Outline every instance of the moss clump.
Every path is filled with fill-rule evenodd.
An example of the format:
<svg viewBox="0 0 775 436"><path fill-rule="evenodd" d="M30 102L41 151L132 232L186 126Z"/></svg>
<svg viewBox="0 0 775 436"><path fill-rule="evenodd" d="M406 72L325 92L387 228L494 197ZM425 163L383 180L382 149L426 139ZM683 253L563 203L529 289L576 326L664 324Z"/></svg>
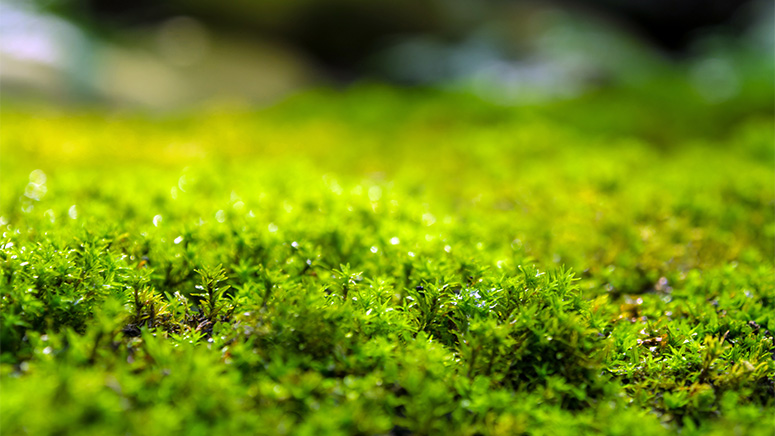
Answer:
<svg viewBox="0 0 775 436"><path fill-rule="evenodd" d="M717 107L692 107L691 119L716 120L711 133L684 128L654 133L648 126L681 125L675 114L624 105L616 93L535 108L500 108L466 97L364 87L337 94L324 91L303 95L270 109L157 118L123 115L108 118L94 113L33 112L12 105L3 112L0 265L2 366L1 429L9 434L397 434L667 434L770 433L775 412L774 275L775 200L771 110L758 107L729 119ZM621 120L644 115L649 120L606 130L604 117L613 111Z"/></svg>

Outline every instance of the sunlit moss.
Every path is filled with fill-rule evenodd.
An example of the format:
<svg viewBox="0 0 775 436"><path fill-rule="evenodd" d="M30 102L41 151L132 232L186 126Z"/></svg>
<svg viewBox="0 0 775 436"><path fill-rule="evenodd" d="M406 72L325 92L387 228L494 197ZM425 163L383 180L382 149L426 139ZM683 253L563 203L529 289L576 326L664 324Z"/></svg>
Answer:
<svg viewBox="0 0 775 436"><path fill-rule="evenodd" d="M682 127L654 136L652 126L680 121L652 107L629 112L616 95L540 108L499 108L467 97L361 88L341 94L325 91L299 96L276 107L257 111L160 116L4 109L0 169L2 369L2 430L11 434L166 434L182 431L197 434L487 434L670 433L681 427L685 433L768 432L774 410L774 310L775 171L772 166L772 119L755 112L731 120L712 107L686 118L716 120L725 126L711 134ZM607 129L584 123L591 116L604 120L612 113L618 118L644 116L650 121Z"/></svg>

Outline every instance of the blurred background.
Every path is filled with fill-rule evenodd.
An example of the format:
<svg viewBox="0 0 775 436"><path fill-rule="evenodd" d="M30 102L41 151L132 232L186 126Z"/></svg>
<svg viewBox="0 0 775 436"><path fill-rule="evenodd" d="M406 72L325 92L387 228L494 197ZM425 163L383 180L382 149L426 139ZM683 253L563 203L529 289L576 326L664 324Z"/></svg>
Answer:
<svg viewBox="0 0 775 436"><path fill-rule="evenodd" d="M739 97L750 80L766 84L751 87L764 102L771 102L775 67L775 14L772 0L568 0L562 1L490 0L279 0L214 2L202 0L4 0L0 5L0 94L4 102L13 101L96 105L165 110L215 105L266 105L308 87L343 87L364 81L406 86L422 86L470 92L502 104L515 105L570 98L605 87L632 86L666 77L680 78L697 97L714 106Z"/></svg>

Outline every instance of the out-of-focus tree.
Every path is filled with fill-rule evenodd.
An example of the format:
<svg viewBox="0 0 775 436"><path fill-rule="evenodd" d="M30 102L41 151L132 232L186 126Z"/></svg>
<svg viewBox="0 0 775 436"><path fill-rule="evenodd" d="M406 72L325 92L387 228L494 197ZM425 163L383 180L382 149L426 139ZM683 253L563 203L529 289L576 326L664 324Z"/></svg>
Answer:
<svg viewBox="0 0 775 436"><path fill-rule="evenodd" d="M358 0L237 0L226 2L215 2L202 0L34 0L38 5L101 31L158 22L180 15L192 16L219 31L277 39L297 47L325 65L337 71L355 73L360 72L364 61L371 53L385 46L386 40L395 35L422 34L433 35L443 39L459 39L478 28L514 10L515 4L522 12L549 7L582 11L613 22L638 34L660 49L676 54L686 51L705 28L722 25L733 32L742 30L753 18L749 6L757 0L557 0L551 1L501 0L374 0L366 2Z"/></svg>

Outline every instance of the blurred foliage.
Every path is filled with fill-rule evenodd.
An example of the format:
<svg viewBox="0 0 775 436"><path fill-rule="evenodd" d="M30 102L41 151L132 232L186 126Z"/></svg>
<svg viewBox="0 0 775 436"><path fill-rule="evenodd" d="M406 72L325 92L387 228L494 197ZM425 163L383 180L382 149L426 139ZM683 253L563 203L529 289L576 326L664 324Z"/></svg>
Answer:
<svg viewBox="0 0 775 436"><path fill-rule="evenodd" d="M322 90L302 94L263 110L225 110L161 116L4 105L3 110L0 210L1 430L9 434L352 434L670 434L770 434L775 410L775 309L775 177L771 102L749 92L721 106L707 103L667 80L650 90L622 89L536 107L503 107L465 95L361 85L342 92Z"/></svg>

